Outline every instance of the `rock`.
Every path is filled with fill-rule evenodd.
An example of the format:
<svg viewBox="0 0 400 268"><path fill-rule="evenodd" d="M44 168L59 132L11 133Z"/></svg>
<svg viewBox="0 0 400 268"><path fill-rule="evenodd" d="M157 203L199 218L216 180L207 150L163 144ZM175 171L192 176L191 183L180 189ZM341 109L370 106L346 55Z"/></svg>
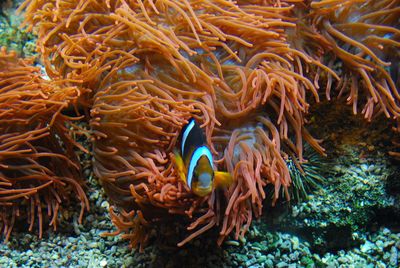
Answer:
<svg viewBox="0 0 400 268"><path fill-rule="evenodd" d="M98 243L97 242L93 242L89 244L89 247L92 248L97 248L98 247Z"/></svg>
<svg viewBox="0 0 400 268"><path fill-rule="evenodd" d="M361 252L366 253L368 253L372 251L375 246L374 244L369 241L366 241L360 248Z"/></svg>
<svg viewBox="0 0 400 268"><path fill-rule="evenodd" d="M396 247L394 246L392 246L390 252L390 257L389 262L391 266L396 267L398 266L398 251Z"/></svg>
<svg viewBox="0 0 400 268"><path fill-rule="evenodd" d="M107 260L106 259L102 259L100 262L100 266L103 267L105 267L107 264Z"/></svg>
<svg viewBox="0 0 400 268"><path fill-rule="evenodd" d="M134 258L131 256L127 257L124 261L124 266L129 267L131 267L134 261Z"/></svg>
<svg viewBox="0 0 400 268"><path fill-rule="evenodd" d="M382 252L383 250L383 248L384 244L382 240L377 240L375 243L375 244L377 247L378 252Z"/></svg>
<svg viewBox="0 0 400 268"><path fill-rule="evenodd" d="M261 264L265 263L267 261L267 257L264 255L261 256L257 258L257 262Z"/></svg>
<svg viewBox="0 0 400 268"><path fill-rule="evenodd" d="M361 165L361 169L363 172L367 172L369 170L369 166L367 164L363 164Z"/></svg>
<svg viewBox="0 0 400 268"><path fill-rule="evenodd" d="M266 268L270 268L274 267L273 262L271 259L267 259L264 264Z"/></svg>
<svg viewBox="0 0 400 268"><path fill-rule="evenodd" d="M288 267L288 264L285 262L279 262L278 265L277 263L275 267L278 268L283 268Z"/></svg>
<svg viewBox="0 0 400 268"><path fill-rule="evenodd" d="M286 241L284 241L281 245L282 252L291 252L292 248L291 248L292 246L290 241L288 240Z"/></svg>
<svg viewBox="0 0 400 268"><path fill-rule="evenodd" d="M291 241L292 242L292 246L293 250L297 250L299 247L299 239L297 237L293 237Z"/></svg>
<svg viewBox="0 0 400 268"><path fill-rule="evenodd" d="M379 268L386 268L387 267L386 264L385 264L382 262L378 261L376 264L376 267Z"/></svg>

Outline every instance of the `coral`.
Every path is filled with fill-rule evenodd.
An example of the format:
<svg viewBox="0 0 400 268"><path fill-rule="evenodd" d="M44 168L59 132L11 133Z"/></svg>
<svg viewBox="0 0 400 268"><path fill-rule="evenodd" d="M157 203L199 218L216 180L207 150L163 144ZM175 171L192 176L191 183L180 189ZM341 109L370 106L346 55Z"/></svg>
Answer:
<svg viewBox="0 0 400 268"><path fill-rule="evenodd" d="M70 135L71 118L62 114L63 110L74 102L79 92L72 86L68 87L61 81L45 81L40 76L40 68L31 66L32 61L27 59L18 59L15 52L8 53L2 48L0 54L0 229L7 241L16 222L27 220L30 232L37 224L40 238L42 235L43 223L47 222L56 229L59 218L60 210L67 205L70 199L77 199L81 204L81 219L85 209L89 209L80 174L80 165L73 148L77 144Z"/></svg>

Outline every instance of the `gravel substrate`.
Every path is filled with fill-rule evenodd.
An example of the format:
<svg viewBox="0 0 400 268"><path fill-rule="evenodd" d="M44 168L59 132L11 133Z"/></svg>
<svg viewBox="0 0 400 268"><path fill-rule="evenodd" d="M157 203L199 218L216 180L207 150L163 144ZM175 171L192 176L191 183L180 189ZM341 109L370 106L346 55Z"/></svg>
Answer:
<svg viewBox="0 0 400 268"><path fill-rule="evenodd" d="M373 234L364 233L360 235L364 242L361 246L346 251L342 249L336 253L329 253L321 255L312 252L310 244L291 234L278 232L260 232L264 228L261 221L254 223L246 239L242 241L226 241L222 247L218 248L212 239L204 239L196 240L186 248L181 249L170 247L166 247L156 242L148 247L143 254L129 249L126 242L120 241L118 237L102 239L99 234L112 228L106 216L95 215L101 219L96 220L93 214L86 223L91 225L90 231L82 227L77 227L78 234L47 233L45 239L39 240L35 235L27 234L16 234L7 245L0 244L0 267L255 267L363 267L397 267L400 262L400 233L393 233L385 227Z"/></svg>

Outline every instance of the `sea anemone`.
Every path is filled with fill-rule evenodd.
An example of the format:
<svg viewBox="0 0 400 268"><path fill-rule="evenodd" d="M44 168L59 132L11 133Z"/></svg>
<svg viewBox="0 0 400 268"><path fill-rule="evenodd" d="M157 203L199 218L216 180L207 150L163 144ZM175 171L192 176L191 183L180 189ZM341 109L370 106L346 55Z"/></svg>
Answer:
<svg viewBox="0 0 400 268"><path fill-rule="evenodd" d="M373 38L393 47L399 44L393 39L385 37L387 33L397 34L398 30L388 26L377 26L368 21L376 36L371 38L351 40L340 32L355 29L364 33L365 27L358 24L350 27L334 14L343 13L345 21L352 19L347 14L359 1L331 1L311 2L298 0L278 1L191 1L187 0L133 1L116 0L102 1L49 1L27 0L20 8L26 11L26 25L35 26L38 34L38 48L47 73L52 79L64 79L84 92L90 89L92 94L80 94L90 109L90 124L93 134L94 171L116 208L111 207L111 217L118 230L134 246L143 246L148 239L147 228L166 217L179 215L192 221L187 229L193 232L178 245L182 245L213 227L219 226L219 244L232 232L236 238L245 234L254 218L260 216L266 195L263 187L269 184L274 186L274 194L270 203L276 203L282 188L289 199L288 188L292 182L286 160L303 162L303 144L307 141L319 154L325 152L304 127L310 101L319 102L318 88L323 84L319 77L326 81L327 96L335 78L343 90L351 89L349 100L357 111L358 87L353 85L358 77L362 78L367 89L367 103L363 111L366 117L370 119L375 105L388 115L398 115L398 93L387 70L388 64L367 45L374 46ZM171 154L183 125L193 116L204 130L207 143L215 157L218 170L226 170L232 174L235 182L223 191L215 190L207 197L196 197L178 177ZM332 62L339 57L349 71L341 76L333 71ZM387 5L381 7L391 16L380 24L390 23L394 1L384 1ZM377 19L376 12L360 6L365 16ZM364 0L372 5L376 11L380 5ZM304 39L293 39L293 32ZM335 57L325 57L331 52ZM300 40L311 40L310 44Z"/></svg>
<svg viewBox="0 0 400 268"><path fill-rule="evenodd" d="M306 16L309 31L327 56L325 64L329 66L340 64L340 83L336 86L339 96L347 94L347 102L353 106L353 114L357 113L359 103L365 103L362 112L367 120L371 120L373 115L382 112L388 117L398 117L400 113L400 95L398 91L399 84L400 36L399 24L400 8L400 1L349 0L343 1L332 1L324 0L310 2L311 13ZM327 90L328 100L330 97L330 86Z"/></svg>
<svg viewBox="0 0 400 268"><path fill-rule="evenodd" d="M272 201L276 201L281 185L286 189L290 184L290 176L284 159L288 154L296 156L302 161L303 138L319 151L324 151L305 129L303 116L308 110L307 95L311 95L318 101L317 89L314 82L318 70L327 68L303 53L288 46L285 31L296 26L290 16L293 7L284 1L280 4L259 4L224 1L172 1L145 2L107 1L101 4L91 1L68 2L64 1L26 1L27 21L38 26L38 45L49 77L62 77L93 90L91 116L91 125L93 132L94 170L112 201L120 208L121 217L112 211L113 219L120 231L128 232L133 245L146 240L141 229L151 221L159 220L162 214L181 214L194 219L188 230L195 230L181 245L216 225L222 225L219 242L235 229L236 237L245 233L254 217L261 215L262 201L265 197L263 186L273 183L276 193ZM177 177L170 155L183 124L193 115L205 130L207 142L218 159L216 163L220 170L227 169L234 177L235 183L223 192L214 191L210 196L203 198L195 197Z"/></svg>
<svg viewBox="0 0 400 268"><path fill-rule="evenodd" d="M7 241L16 222L27 220L30 232L36 224L39 230L39 237L42 237L43 223L47 222L56 229L60 210L68 204L71 199L77 199L81 204L80 221L85 209L88 209L88 201L84 192L81 178L79 161L74 150L78 144L71 138L68 126L71 126L71 119L61 113L79 96L76 88L62 85L63 81L46 81L40 77L40 68L32 66L32 61L25 59L18 59L15 53L8 53L2 48L0 54L0 230Z"/></svg>

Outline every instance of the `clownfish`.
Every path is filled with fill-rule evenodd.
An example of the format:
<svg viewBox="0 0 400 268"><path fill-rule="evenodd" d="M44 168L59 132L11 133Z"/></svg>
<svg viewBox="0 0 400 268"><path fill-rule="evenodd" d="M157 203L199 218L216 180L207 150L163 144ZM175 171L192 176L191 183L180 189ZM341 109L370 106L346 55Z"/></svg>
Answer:
<svg viewBox="0 0 400 268"><path fill-rule="evenodd" d="M213 188L229 186L232 182L232 176L227 172L217 171L213 163L213 157L211 152L205 142L203 132L194 119L192 118L182 129L180 136L180 154L177 148L174 151L175 163L179 176L191 190L195 194L202 197L207 195L212 192Z"/></svg>

